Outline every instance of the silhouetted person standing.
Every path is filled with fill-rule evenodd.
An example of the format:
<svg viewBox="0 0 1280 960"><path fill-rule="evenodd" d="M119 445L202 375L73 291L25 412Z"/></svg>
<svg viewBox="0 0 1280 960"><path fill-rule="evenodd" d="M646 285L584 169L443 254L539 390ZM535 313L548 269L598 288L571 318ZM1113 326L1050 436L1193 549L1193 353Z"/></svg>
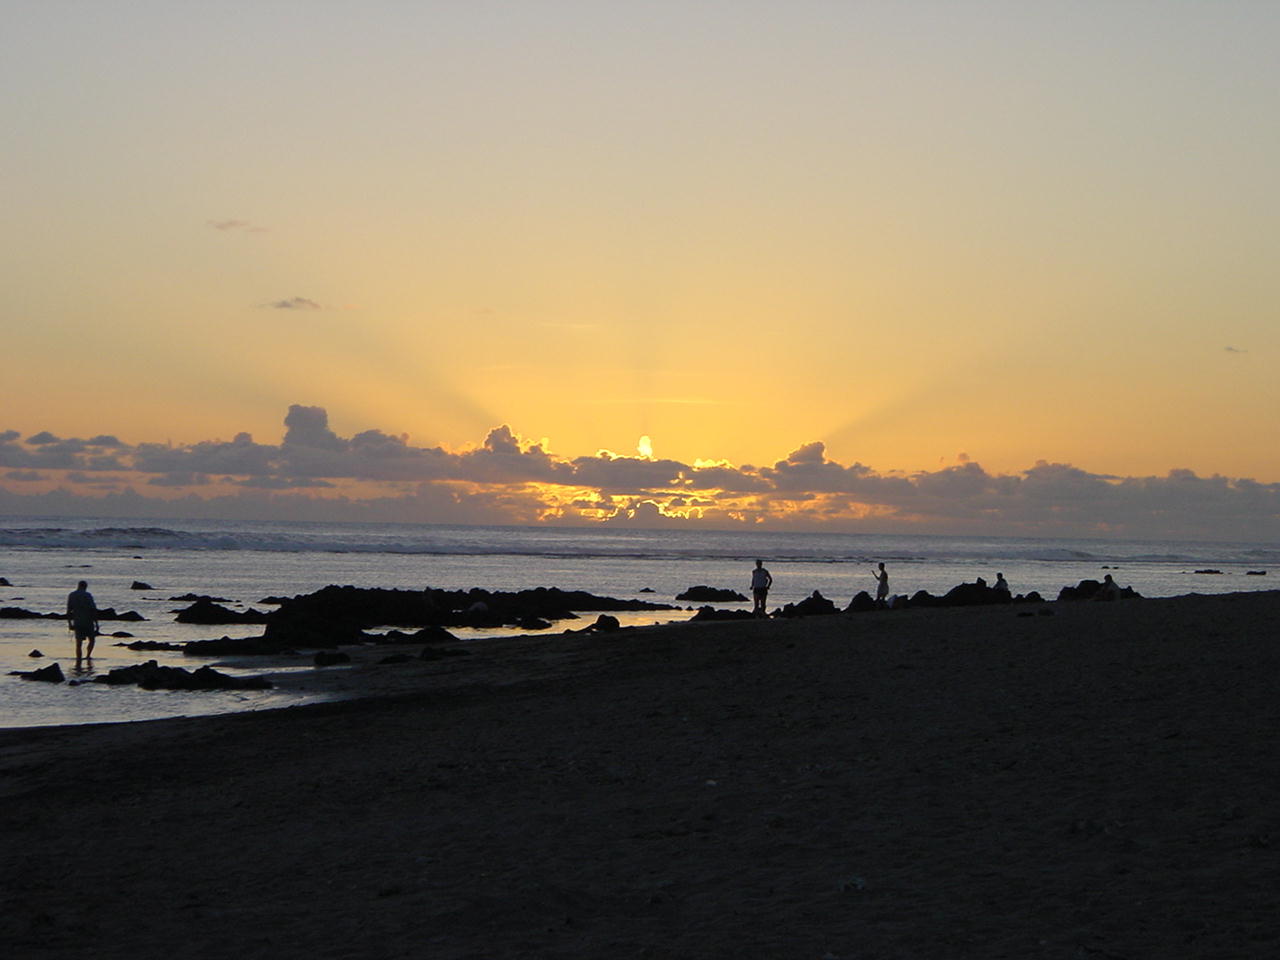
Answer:
<svg viewBox="0 0 1280 960"><path fill-rule="evenodd" d="M82 660L82 643L87 640L87 657L91 659L99 629L97 610L93 596L87 589L87 581L80 580L76 589L67 596L67 609L68 629L74 632L77 664Z"/></svg>
<svg viewBox="0 0 1280 960"><path fill-rule="evenodd" d="M877 581L876 596L876 601L886 601L889 595L889 578L883 562L878 563L878 570L872 570L873 576Z"/></svg>
<svg viewBox="0 0 1280 960"><path fill-rule="evenodd" d="M757 559L755 568L752 572L751 579L751 587L754 601L753 614L758 617L767 617L767 594L774 580L768 570L764 568L762 560Z"/></svg>

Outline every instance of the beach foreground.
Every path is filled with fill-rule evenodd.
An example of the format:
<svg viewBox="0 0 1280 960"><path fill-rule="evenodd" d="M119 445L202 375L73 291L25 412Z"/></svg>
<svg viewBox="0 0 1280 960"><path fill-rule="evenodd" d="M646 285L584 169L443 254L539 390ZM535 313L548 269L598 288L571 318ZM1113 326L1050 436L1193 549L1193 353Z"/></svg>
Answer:
<svg viewBox="0 0 1280 960"><path fill-rule="evenodd" d="M1052 616L1010 607L925 610L476 642L471 656L383 666L369 661L301 681L368 698L266 713L105 726L0 731L1 943L21 957L743 957L936 958L959 957L1272 957L1280 954L1274 899L1280 876L1280 771L1277 756L1280 592L1051 606Z"/></svg>

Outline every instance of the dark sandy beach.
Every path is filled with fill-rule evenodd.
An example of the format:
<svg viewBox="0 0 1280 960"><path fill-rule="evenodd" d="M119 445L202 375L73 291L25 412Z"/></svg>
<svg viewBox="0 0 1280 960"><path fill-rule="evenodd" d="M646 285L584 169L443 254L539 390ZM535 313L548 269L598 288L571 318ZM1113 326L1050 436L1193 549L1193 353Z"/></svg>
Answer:
<svg viewBox="0 0 1280 960"><path fill-rule="evenodd" d="M474 643L471 657L381 666L368 662L315 679L368 698L269 713L121 725L0 732L0 814L3 820L0 941L7 956L26 958L726 957L843 958L1266 958L1280 956L1280 821L1278 592L1111 603L1048 604L1054 615L1018 616L1025 608L923 609L799 620L698 625Z"/></svg>

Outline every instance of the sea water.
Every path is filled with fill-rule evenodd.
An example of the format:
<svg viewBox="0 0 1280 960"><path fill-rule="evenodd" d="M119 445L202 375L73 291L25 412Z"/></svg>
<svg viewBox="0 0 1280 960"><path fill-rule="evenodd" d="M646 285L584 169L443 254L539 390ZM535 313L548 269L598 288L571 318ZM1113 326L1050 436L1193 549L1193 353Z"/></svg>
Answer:
<svg viewBox="0 0 1280 960"><path fill-rule="evenodd" d="M675 594L700 583L747 593L753 560L762 558L774 577L770 606L801 600L816 590L842 606L860 589L874 592L873 565L885 562L893 594L944 593L954 585L1003 572L1015 594L1035 591L1052 600L1063 586L1107 573L1147 597L1269 589L1280 572L1280 546L1269 544L763 532L325 523L270 523L176 520L142 523L52 518L0 518L0 575L12 585L0 587L0 605L43 613L64 611L66 594L84 578L100 607L139 612L145 622L104 621L92 667L94 674L151 659L192 668L201 664L177 653L128 651L109 633L126 630L134 639L172 642L260 634L260 627L183 625L174 622L174 612L189 604L171 599L187 593L214 595L234 609L272 610L263 598L308 593L334 583L366 587L516 590L544 585L614 597L675 603ZM145 691L131 687L30 683L7 674L58 662L73 677L75 644L62 621L0 619L0 727L133 720L270 708L300 702L298 694L269 691ZM688 619L690 610L620 614L623 623L640 624ZM520 632L508 628L485 631L455 630L461 639ZM218 667L231 673L252 674L252 670ZM130 589L135 580L154 589Z"/></svg>

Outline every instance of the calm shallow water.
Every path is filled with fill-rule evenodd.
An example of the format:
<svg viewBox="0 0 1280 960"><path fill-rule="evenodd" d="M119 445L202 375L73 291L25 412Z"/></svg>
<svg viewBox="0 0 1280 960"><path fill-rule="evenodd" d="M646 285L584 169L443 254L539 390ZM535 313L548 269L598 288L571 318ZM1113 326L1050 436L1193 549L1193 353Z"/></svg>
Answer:
<svg viewBox="0 0 1280 960"><path fill-rule="evenodd" d="M1015 593L1036 590L1051 600L1062 586L1109 573L1149 597L1269 589L1280 571L1250 577L1280 560L1280 549L1263 544L738 533L348 524L283 524L170 521L148 527L81 518L0 519L0 574L13 585L0 588L0 605L58 613L78 578L88 580L99 606L138 611L148 619L141 623L105 623L107 631L126 630L138 639L176 641L257 634L255 627L199 627L173 623L173 612L187 604L167 599L187 592L225 597L234 608L274 609L258 603L263 597L311 592L331 583L400 588L501 589L554 586L612 596L672 602L675 594L697 583L747 591L752 560L761 556L776 577L770 605L798 601L816 589L843 606L857 590L874 590L870 566L885 561L894 593L944 592L955 584L1004 572ZM0 726L100 722L271 708L299 701L293 695L270 691L180 692L31 683L0 675ZM0 668L5 674L58 661L69 674L74 645L63 622L0 620ZM93 667L98 672L151 659L192 668L206 662L163 653L132 653L101 637ZM626 623L662 622L689 616L680 612L629 616ZM458 631L460 638L517 631ZM134 580L151 584L152 591L131 591ZM43 650L44 659L28 659L31 649ZM1206 567L1223 571L1217 575L1195 574Z"/></svg>

